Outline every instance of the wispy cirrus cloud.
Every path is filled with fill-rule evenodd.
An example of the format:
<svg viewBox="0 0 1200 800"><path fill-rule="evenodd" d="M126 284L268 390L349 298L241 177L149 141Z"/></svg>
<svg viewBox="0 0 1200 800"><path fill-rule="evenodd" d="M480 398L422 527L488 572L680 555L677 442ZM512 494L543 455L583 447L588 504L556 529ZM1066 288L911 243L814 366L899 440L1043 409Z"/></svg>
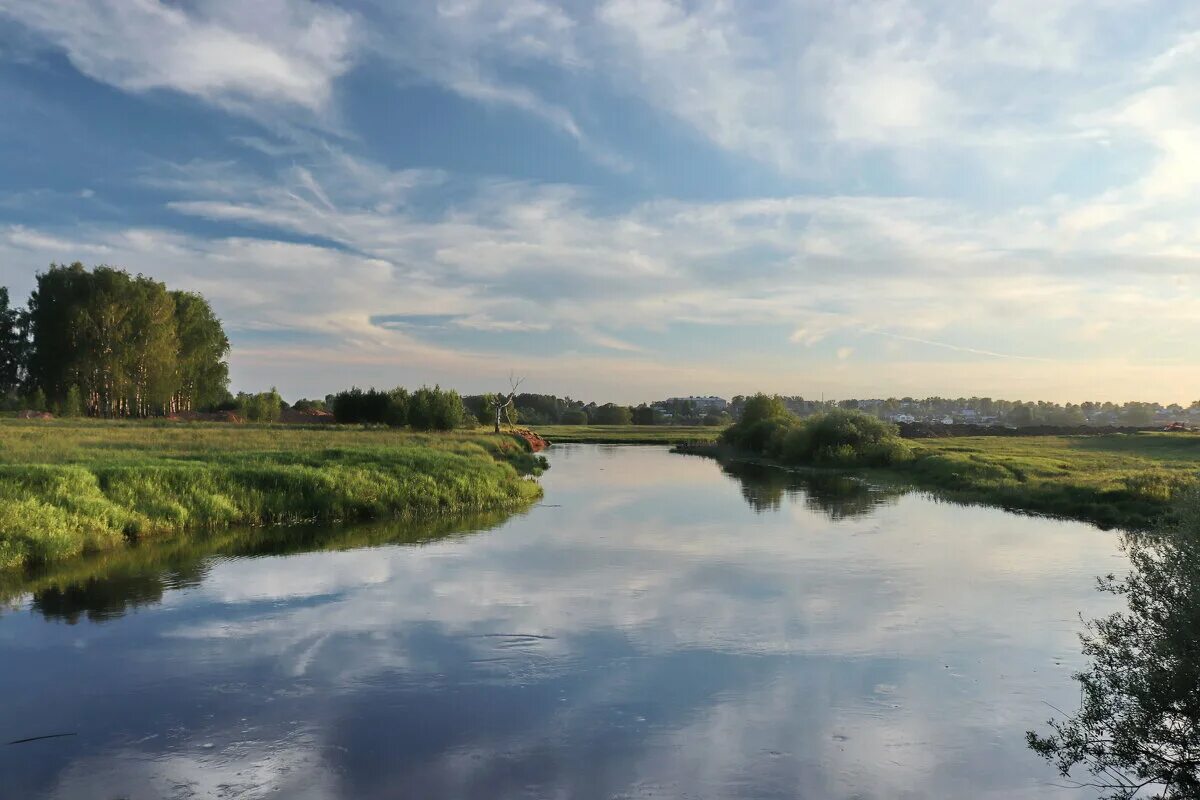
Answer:
<svg viewBox="0 0 1200 800"><path fill-rule="evenodd" d="M0 14L19 22L62 49L80 73L129 91L173 90L224 106L247 110L255 103L270 102L321 112L332 102L334 81L351 67L356 33L352 15L332 6L303 0L266 0L249 5L231 0L206 0L185 6L153 0L100 0L83 4L62 0L28 3L17 0L1 0Z"/></svg>

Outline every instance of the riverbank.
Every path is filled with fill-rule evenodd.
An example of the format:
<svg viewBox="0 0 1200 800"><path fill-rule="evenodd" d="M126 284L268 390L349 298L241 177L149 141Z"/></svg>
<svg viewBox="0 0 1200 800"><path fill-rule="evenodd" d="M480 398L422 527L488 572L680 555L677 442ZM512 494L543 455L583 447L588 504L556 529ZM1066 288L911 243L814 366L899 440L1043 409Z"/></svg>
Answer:
<svg viewBox="0 0 1200 800"><path fill-rule="evenodd" d="M854 471L880 483L903 483L954 500L1086 521L1104 527L1147 528L1167 512L1176 493L1195 484L1200 473L1200 435L1173 433L1142 433L1089 436L979 437L910 440L914 458L883 468ZM718 457L737 456L714 445L684 446L678 451Z"/></svg>
<svg viewBox="0 0 1200 800"><path fill-rule="evenodd" d="M6 420L0 423L0 569L18 568L121 547L139 539L191 529L222 528L235 525L278 525L391 518L426 518L449 514L523 508L541 496L540 486L526 477L538 474L545 464L521 437L486 433L415 434L396 431L327 426L307 428L183 423Z"/></svg>
<svg viewBox="0 0 1200 800"><path fill-rule="evenodd" d="M553 443L626 444L665 444L670 445L700 442L714 442L724 428L712 426L618 425L607 426L603 425L584 426L580 425L536 426L536 433Z"/></svg>

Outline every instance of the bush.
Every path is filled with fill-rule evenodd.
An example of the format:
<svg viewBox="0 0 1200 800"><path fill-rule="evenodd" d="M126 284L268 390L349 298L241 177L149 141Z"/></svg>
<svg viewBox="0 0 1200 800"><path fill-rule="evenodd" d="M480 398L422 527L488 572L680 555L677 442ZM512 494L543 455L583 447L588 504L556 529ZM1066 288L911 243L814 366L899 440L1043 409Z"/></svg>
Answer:
<svg viewBox="0 0 1200 800"><path fill-rule="evenodd" d="M895 426L858 411L850 410L835 410L808 418L802 424L804 435L792 438L787 457L796 463L819 463L873 465L885 465L902 459L908 448L902 441Z"/></svg>
<svg viewBox="0 0 1200 800"><path fill-rule="evenodd" d="M584 425L588 424L588 417L585 411L581 409L569 410L562 412L559 422L563 425Z"/></svg>
<svg viewBox="0 0 1200 800"><path fill-rule="evenodd" d="M855 410L835 410L800 420L790 415L757 418L747 422L745 418L722 433L721 440L730 445L791 464L811 464L845 466L883 466L912 458L910 448L900 437L897 427ZM764 394L750 399L767 398L759 406L767 409L775 405Z"/></svg>

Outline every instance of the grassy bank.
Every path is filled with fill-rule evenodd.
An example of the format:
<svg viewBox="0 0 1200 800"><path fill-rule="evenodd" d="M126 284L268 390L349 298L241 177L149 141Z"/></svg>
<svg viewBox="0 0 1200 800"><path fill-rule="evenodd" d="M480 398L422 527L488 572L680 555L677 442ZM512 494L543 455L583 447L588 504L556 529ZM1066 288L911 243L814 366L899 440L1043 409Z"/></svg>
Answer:
<svg viewBox="0 0 1200 800"><path fill-rule="evenodd" d="M541 462L519 438L484 434L413 434L384 430L181 424L109 423L86 421L26 422L0 421L0 568L22 567L120 547L130 540L194 528L221 528L233 525L271 525L403 517L415 518L494 509L516 509L539 497L541 487L521 476L537 472Z"/></svg>
<svg viewBox="0 0 1200 800"><path fill-rule="evenodd" d="M952 500L989 505L1092 522L1104 527L1147 528L1163 517L1180 491L1200 481L1200 434L1142 433L1093 436L967 437L908 441L913 456L883 468L856 471L878 483L922 488ZM686 449L690 452L726 458L738 455L734 450L714 445Z"/></svg>
<svg viewBox="0 0 1200 800"><path fill-rule="evenodd" d="M1094 436L970 437L913 441L915 459L887 470L907 477L920 487L935 489L953 498L1091 521L1104 526L1145 528L1162 515L1180 490L1196 483L1200 475L1200 435L1175 433L1144 433Z"/></svg>
<svg viewBox="0 0 1200 800"><path fill-rule="evenodd" d="M711 442L716 440L723 428L707 426L640 426L636 425L606 426L559 425L555 426L537 426L535 432L553 443L659 444L676 444L688 442Z"/></svg>

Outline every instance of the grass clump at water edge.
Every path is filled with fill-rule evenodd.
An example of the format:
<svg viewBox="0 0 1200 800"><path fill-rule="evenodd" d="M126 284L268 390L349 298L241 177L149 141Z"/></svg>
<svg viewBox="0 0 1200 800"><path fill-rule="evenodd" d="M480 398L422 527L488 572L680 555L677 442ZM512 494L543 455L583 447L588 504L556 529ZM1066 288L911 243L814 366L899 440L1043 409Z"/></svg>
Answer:
<svg viewBox="0 0 1200 800"><path fill-rule="evenodd" d="M365 431L344 438L313 431L310 446L302 446L303 432L288 432L282 450L239 449L235 441L242 428L202 435L205 446L174 446L167 436L159 447L134 426L108 426L112 435L73 450L61 443L48 449L56 463L35 463L36 450L26 440L17 448L7 447L10 433L27 440L29 427L7 422L0 426L0 569L17 568L122 546L126 541L189 529L219 528L234 525L280 525L402 517L414 518L526 506L541 495L540 486L523 475L536 474L544 463L515 437L478 435L421 436ZM47 426L40 435L91 438L97 426ZM253 429L247 435L262 445Z"/></svg>

